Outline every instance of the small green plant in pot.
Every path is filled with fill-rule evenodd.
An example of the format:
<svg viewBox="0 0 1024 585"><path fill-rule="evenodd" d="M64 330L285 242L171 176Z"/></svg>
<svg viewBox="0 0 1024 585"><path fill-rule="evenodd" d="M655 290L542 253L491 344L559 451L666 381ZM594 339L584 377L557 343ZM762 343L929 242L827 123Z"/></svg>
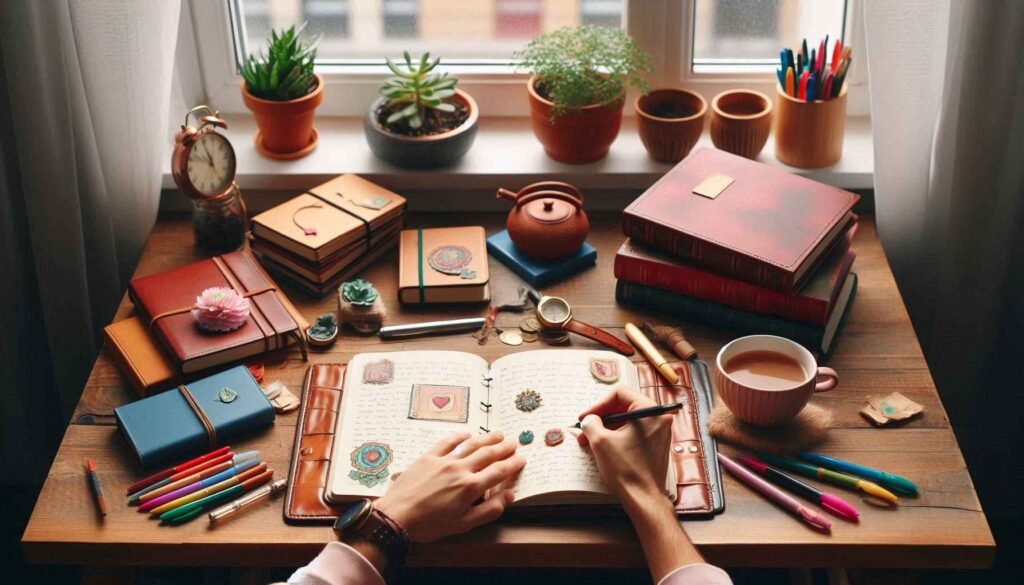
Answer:
<svg viewBox="0 0 1024 585"><path fill-rule="evenodd" d="M535 134L551 158L566 163L587 163L605 157L619 131L626 90L632 87L645 92L648 86L643 76L651 71L650 58L624 30L590 25L577 27L565 27L535 38L513 56L520 61L518 67L532 75L528 83L532 125Z"/></svg>
<svg viewBox="0 0 1024 585"><path fill-rule="evenodd" d="M472 145L477 131L478 110L475 101L466 93L456 88L457 78L436 71L441 58L431 59L428 52L415 60L405 51L403 63L397 64L389 59L385 61L395 76L387 79L380 89L381 97L371 105L364 123L364 129L368 144L376 156L397 166L415 168L430 168L451 165L460 159Z"/></svg>
<svg viewBox="0 0 1024 585"><path fill-rule="evenodd" d="M302 29L293 27L284 30L271 32L266 53L250 55L242 68L242 94L244 103L253 113L259 129L256 141L257 149L266 156L282 159L298 158L312 151L316 144L318 135L313 125L315 110L323 100L323 79L314 70L318 39L307 40L302 37Z"/></svg>

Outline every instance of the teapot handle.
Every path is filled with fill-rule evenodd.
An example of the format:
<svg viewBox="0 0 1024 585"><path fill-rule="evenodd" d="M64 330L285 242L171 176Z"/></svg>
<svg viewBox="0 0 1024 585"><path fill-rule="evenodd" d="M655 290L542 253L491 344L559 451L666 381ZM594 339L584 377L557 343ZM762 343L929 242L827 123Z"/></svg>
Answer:
<svg viewBox="0 0 1024 585"><path fill-rule="evenodd" d="M570 203L578 210L582 208L582 202L580 198L571 193L560 191L546 190L532 193L519 197L516 201L516 206L520 207L526 204L539 199L558 199Z"/></svg>
<svg viewBox="0 0 1024 585"><path fill-rule="evenodd" d="M500 188L497 190L496 199L502 199L508 201L515 204L518 197L518 193L509 190L504 188Z"/></svg>

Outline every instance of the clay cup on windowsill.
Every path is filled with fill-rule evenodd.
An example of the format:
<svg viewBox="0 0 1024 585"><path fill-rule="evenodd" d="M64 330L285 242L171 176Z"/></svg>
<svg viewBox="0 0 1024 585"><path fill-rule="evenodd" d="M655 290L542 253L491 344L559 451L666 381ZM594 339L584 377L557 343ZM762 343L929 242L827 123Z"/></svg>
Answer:
<svg viewBox="0 0 1024 585"><path fill-rule="evenodd" d="M696 93L683 89L663 88L653 90L636 100L634 107L638 117L638 129L641 140L651 157L662 162L678 162L686 156L697 142L702 132L707 108L707 104L703 97Z"/></svg>
<svg viewBox="0 0 1024 585"><path fill-rule="evenodd" d="M721 150L751 159L756 159L766 143L771 127L772 101L762 93L751 90L740 89L720 93L712 100L711 136L714 146Z"/></svg>
<svg viewBox="0 0 1024 585"><path fill-rule="evenodd" d="M552 118L552 111L554 104L539 93L536 87L538 81L537 77L531 77L527 84L530 106L532 127L535 135L541 143L549 157L560 162L572 164L584 164L602 159L606 156L620 129L625 94L606 103L590 105Z"/></svg>
<svg viewBox="0 0 1024 585"><path fill-rule="evenodd" d="M324 82L322 76L316 74L316 88L310 93L297 99L285 101L277 101L262 99L252 95L248 90L245 80L241 82L242 97L246 107L252 111L259 128L255 141L257 150L265 156L277 159L295 159L309 154L315 147L319 136L313 125L315 110L323 100Z"/></svg>

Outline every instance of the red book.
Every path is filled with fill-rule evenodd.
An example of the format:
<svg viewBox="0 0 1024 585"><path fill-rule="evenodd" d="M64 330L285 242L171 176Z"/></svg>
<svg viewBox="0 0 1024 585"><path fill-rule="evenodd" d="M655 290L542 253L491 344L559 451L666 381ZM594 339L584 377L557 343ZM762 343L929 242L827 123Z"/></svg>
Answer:
<svg viewBox="0 0 1024 585"><path fill-rule="evenodd" d="M755 285L704 270L692 263L636 243L627 239L619 249L614 262L614 275L618 279L709 301L754 313L775 315L824 327L830 316L852 266L856 254L849 248L856 230L854 224L835 244L798 294L789 294Z"/></svg>
<svg viewBox="0 0 1024 585"><path fill-rule="evenodd" d="M856 219L851 210L859 195L818 183L782 170L718 150L698 149L675 167L626 208L623 214L624 233L632 239L694 261L713 271L775 290L790 292L798 289L833 242Z"/></svg>
<svg viewBox="0 0 1024 585"><path fill-rule="evenodd" d="M308 325L249 252L244 250L218 256L157 274L133 279L129 286L129 294L147 326L152 318L159 317L152 327L154 335L176 367L183 373L190 373L284 347L291 338L300 342ZM198 327L189 310L203 290L212 287L229 287L242 294L256 293L248 297L251 305L249 317L240 328L229 332L207 332ZM168 312L176 312L170 316L158 317Z"/></svg>

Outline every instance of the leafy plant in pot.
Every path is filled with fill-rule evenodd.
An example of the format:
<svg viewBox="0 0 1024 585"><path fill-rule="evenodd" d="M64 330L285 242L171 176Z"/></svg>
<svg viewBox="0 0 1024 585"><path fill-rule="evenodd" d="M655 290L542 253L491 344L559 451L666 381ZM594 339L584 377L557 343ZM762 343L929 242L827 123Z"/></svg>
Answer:
<svg viewBox="0 0 1024 585"><path fill-rule="evenodd" d="M284 30L271 32L267 52L249 56L242 69L242 94L244 103L253 113L259 128L255 141L257 150L266 156L279 159L292 159L304 156L314 149L319 136L313 125L315 110L323 100L323 78L313 72L318 39L306 40L302 39L302 29L297 30L294 26Z"/></svg>
<svg viewBox="0 0 1024 585"><path fill-rule="evenodd" d="M549 156L556 161L577 164L592 162L605 157L621 126L622 110L627 89L633 87L645 92L648 87L643 75L651 71L650 56L637 45L624 30L590 25L565 27L535 38L513 56L520 60L519 68L531 74L528 85L532 125L535 134Z"/></svg>
<svg viewBox="0 0 1024 585"><path fill-rule="evenodd" d="M381 97L371 105L364 121L364 131L368 144L376 156L394 165L409 168L434 168L454 164L469 150L475 139L479 114L477 105L469 94L456 88L457 78L436 71L440 58L431 60L428 52L414 62L409 53L404 52L404 64L396 64L389 59L385 61L395 76L387 79L380 89Z"/></svg>

